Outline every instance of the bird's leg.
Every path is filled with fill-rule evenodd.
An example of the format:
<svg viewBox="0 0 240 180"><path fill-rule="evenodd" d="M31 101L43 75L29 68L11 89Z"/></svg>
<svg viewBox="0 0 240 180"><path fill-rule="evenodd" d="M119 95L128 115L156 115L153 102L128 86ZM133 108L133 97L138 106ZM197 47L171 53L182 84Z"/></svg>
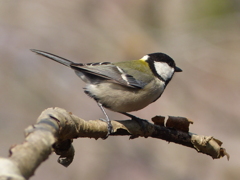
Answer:
<svg viewBox="0 0 240 180"><path fill-rule="evenodd" d="M147 120L142 119L131 114L125 112L121 112L121 114L123 114L129 117L133 120L137 122L139 124L143 131L145 131L145 126L143 122Z"/></svg>
<svg viewBox="0 0 240 180"><path fill-rule="evenodd" d="M103 107L101 103L98 102L98 105L101 109L106 118L107 119L101 119L103 118L99 119L107 123L108 132L105 138L102 139L104 139L108 138L108 137L113 131L113 127L110 120Z"/></svg>

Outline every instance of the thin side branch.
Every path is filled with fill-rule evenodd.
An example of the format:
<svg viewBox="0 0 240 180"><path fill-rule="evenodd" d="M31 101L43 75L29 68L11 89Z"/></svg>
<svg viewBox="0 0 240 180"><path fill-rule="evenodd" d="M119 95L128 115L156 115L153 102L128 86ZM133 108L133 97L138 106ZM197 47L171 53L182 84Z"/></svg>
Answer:
<svg viewBox="0 0 240 180"><path fill-rule="evenodd" d="M107 133L107 124L100 120L84 120L61 108L48 108L42 112L38 119L36 124L28 127L25 131L26 137L25 142L15 146L10 149L10 156L8 159L4 158L0 158L0 177L5 177L15 179L29 179L34 173L36 169L53 151L60 156L58 160L59 163L67 167L73 161L74 155L74 149L72 145L72 139L83 137L94 138L96 139L105 137ZM150 137L164 140L169 142L173 142L179 144L192 148L202 153L209 155L214 159L225 156L229 157L224 148L221 147L222 142L210 136L202 136L188 132L190 121L185 118L179 117L169 117L166 121L165 118L160 116L152 119L155 124L153 124L143 120L144 130L136 121L130 120L117 121L113 119L112 123L114 132L111 136L128 135L132 139L139 137Z"/></svg>

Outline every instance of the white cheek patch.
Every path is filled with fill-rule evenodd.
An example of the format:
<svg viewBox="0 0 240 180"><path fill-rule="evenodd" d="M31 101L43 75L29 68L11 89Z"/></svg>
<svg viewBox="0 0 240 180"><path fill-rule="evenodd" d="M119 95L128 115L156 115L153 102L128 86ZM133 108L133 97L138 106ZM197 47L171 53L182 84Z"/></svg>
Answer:
<svg viewBox="0 0 240 180"><path fill-rule="evenodd" d="M163 62L154 62L154 64L156 71L165 81L171 78L174 72L174 68L170 67L167 63Z"/></svg>
<svg viewBox="0 0 240 180"><path fill-rule="evenodd" d="M145 61L149 59L149 55L147 55L143 56L140 60L141 60Z"/></svg>

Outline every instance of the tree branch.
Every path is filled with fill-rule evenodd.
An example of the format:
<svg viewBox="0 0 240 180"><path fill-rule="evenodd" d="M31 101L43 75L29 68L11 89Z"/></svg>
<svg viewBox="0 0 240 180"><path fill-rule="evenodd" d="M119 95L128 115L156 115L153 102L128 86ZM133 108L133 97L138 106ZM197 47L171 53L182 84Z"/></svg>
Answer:
<svg viewBox="0 0 240 180"><path fill-rule="evenodd" d="M23 143L15 146L10 149L10 156L8 159L4 158L0 158L0 177L10 177L14 179L29 179L34 173L36 169L53 151L60 156L58 162L66 167L71 164L74 157L74 149L72 145L72 139L83 137L95 138L96 139L105 137L107 133L107 124L100 120L92 120L86 121L61 108L48 108L42 112L38 119L36 124L25 129L26 139ZM188 132L189 126L192 122L185 118L179 117L169 117L166 121L164 117L157 116L152 119L155 124L153 124L143 120L144 130L136 121L130 120L117 121L113 119L112 123L114 132L111 136L124 135L129 135L131 140L138 137L149 137L156 138L183 145L188 147L193 148L199 152L209 155L214 159L222 157L226 155L229 160L229 156L221 146L222 142L210 136L202 136Z"/></svg>

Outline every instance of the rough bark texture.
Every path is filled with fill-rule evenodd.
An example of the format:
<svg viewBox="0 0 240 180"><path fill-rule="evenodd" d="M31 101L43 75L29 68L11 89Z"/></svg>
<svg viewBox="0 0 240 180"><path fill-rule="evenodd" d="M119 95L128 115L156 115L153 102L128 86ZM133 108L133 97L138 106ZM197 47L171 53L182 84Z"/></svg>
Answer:
<svg viewBox="0 0 240 180"><path fill-rule="evenodd" d="M50 108L43 111L39 117L36 124L28 127L25 131L26 137L25 141L21 144L11 147L10 152L10 158L0 158L0 177L4 179L10 178L15 179L29 179L34 173L36 169L42 162L46 160L51 153L54 152L60 156L58 162L64 166L70 165L74 157L74 149L72 145L72 140L81 137L95 138L96 139L105 137L107 133L107 124L100 120L84 120L61 108ZM117 121L112 120L112 124L115 132L110 136L125 135L129 135L131 139L139 137L149 137L161 139L170 142L172 142L196 149L199 152L209 155L214 159L220 158L226 155L229 160L229 156L221 146L222 142L210 136L204 136L195 134L188 132L189 126L192 122L185 118L181 117L169 117L166 121L164 117L157 116L153 118L154 124L147 122L149 121L142 120L144 129L135 121L131 120Z"/></svg>

